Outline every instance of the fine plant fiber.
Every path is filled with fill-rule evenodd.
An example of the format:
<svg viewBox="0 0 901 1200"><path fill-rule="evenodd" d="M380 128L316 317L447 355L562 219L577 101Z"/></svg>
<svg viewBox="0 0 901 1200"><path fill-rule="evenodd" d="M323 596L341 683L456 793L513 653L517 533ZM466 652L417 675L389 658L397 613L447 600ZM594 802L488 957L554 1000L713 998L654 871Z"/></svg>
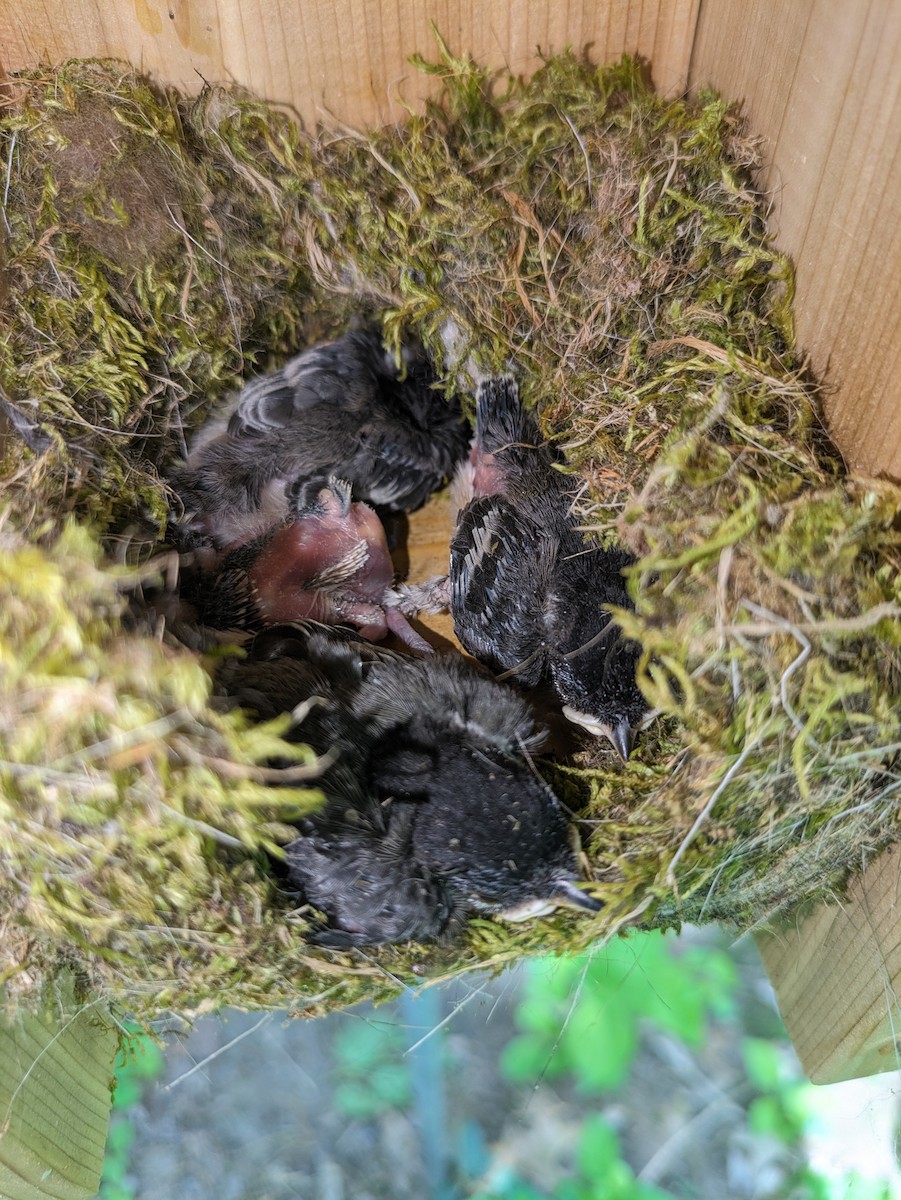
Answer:
<svg viewBox="0 0 901 1200"><path fill-rule="evenodd" d="M570 53L549 59L529 82L495 78L439 41L434 101L401 124L372 133L343 127L306 132L288 115L235 90L208 88L192 100L157 88L120 62L76 61L11 77L0 121L4 257L0 279L0 401L6 421L0 561L0 891L4 915L0 971L8 999L27 1001L63 963L140 1015L234 1005L324 1010L473 967L492 968L531 952L579 950L634 923L664 927L713 919L744 930L806 902L831 898L897 833L901 582L897 488L848 473L822 424L817 391L793 342L793 267L767 236L765 199L753 187L759 149L728 102L707 91L690 101L659 98L633 59L599 69ZM543 768L578 818L587 872L606 907L595 920L563 913L516 927L474 919L454 946L402 946L343 955L304 944L308 919L267 866L299 814L319 803L314 755L282 740L289 718L259 728L209 702L215 654L200 654L141 622L128 598L167 571L165 473L196 429L248 377L363 314L380 320L391 345L415 334L442 359L448 317L460 333L446 366L446 389L469 385L467 372L513 370L546 435L562 447L583 527L636 552L629 583L637 611L616 616L642 644L641 685L660 715L625 766L601 746ZM275 788L267 762L291 759L290 786Z"/></svg>

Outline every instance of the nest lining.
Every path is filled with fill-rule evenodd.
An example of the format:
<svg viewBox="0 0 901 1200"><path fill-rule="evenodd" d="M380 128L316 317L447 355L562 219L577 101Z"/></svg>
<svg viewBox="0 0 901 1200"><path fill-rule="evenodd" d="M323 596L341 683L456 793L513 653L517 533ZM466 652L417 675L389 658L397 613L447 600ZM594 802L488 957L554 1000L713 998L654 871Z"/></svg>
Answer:
<svg viewBox="0 0 901 1200"><path fill-rule="evenodd" d="M632 921L666 926L708 918L746 929L802 901L827 897L894 835L899 793L899 490L848 474L822 428L815 390L793 349L791 263L770 244L753 178L757 148L728 104L707 92L691 103L657 98L632 60L599 70L569 54L550 59L530 82L498 81L440 46L440 95L424 114L383 132L303 131L285 115L252 98L213 87L194 100L158 90L121 63L77 62L13 77L3 118L7 247L0 296L7 332L0 346L0 389L11 427L2 464L7 503L2 527L0 889L6 914L0 966L9 999L34 995L63 960L136 1012L291 1004L312 1012L395 991L400 982L501 963L530 952L576 950ZM525 398L568 456L583 524L641 555L630 582L637 610L618 619L643 644L642 687L663 714L626 768L598 749L547 768L556 790L579 814L587 865L607 906L597 922L562 914L517 928L477 919L454 947L394 947L352 957L304 947L305 920L266 872L266 852L292 835L285 822L318 802L311 754L295 746L297 787L273 789L263 762L286 748L283 722L255 728L210 706L208 661L141 628L126 611L126 592L157 571L168 506L161 478L190 433L245 376L344 326L360 310L380 317L390 342L413 333L442 355L441 326L450 314L461 332L458 362L447 367L450 390L471 352L482 370L517 369Z"/></svg>

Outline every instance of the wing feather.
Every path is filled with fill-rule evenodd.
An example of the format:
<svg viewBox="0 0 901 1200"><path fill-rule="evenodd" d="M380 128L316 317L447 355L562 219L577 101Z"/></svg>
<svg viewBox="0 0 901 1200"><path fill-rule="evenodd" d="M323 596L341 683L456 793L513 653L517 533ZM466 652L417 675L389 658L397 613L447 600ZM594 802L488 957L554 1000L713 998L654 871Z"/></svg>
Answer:
<svg viewBox="0 0 901 1200"><path fill-rule="evenodd" d="M546 647L544 637L543 604L547 578L553 562L553 547L539 527L505 498L495 495L473 499L460 515L451 546L451 607L457 635L468 651L501 670L516 672L522 684L535 685L544 672Z"/></svg>

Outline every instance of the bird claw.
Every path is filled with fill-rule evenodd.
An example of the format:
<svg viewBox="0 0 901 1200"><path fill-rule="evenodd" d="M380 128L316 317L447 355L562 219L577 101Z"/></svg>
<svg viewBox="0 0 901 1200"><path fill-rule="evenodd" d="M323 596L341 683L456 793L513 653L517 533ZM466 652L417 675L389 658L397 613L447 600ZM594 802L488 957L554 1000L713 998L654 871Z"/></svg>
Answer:
<svg viewBox="0 0 901 1200"><path fill-rule="evenodd" d="M449 575L435 577L418 584L401 583L387 591L384 598L385 607L396 610L408 616L416 616L424 613L429 615L450 609L451 592Z"/></svg>
<svg viewBox="0 0 901 1200"><path fill-rule="evenodd" d="M387 626L412 652L422 656L434 656L435 650L409 623L399 608L386 607L384 611Z"/></svg>

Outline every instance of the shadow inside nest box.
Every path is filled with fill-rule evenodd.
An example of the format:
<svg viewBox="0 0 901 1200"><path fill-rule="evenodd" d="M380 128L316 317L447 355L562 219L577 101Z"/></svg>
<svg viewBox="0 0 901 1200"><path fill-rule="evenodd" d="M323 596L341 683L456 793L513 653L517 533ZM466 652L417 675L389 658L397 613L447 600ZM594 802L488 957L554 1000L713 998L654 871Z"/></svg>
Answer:
<svg viewBox="0 0 901 1200"><path fill-rule="evenodd" d="M388 530L392 558L399 577L408 583L420 583L449 572L449 548L454 526L451 510L449 489L443 491L434 495L424 507L401 519ZM465 654L455 635L452 617L447 611L435 614L423 615L412 620L412 626L440 652L456 651ZM406 649L392 634L384 644L400 650Z"/></svg>

